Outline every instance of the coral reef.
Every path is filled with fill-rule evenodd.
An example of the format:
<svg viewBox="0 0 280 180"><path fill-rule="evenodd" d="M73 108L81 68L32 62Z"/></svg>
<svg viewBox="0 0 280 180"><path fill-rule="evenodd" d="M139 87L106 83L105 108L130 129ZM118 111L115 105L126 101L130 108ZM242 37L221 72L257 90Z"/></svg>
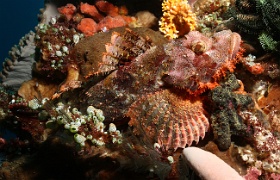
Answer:
<svg viewBox="0 0 280 180"><path fill-rule="evenodd" d="M196 17L194 13L192 11L190 5L189 5L187 0L163 0L162 5L163 15L159 22L160 27L159 29L165 36L166 37L170 39L174 39L184 35L191 31L195 30L196 26Z"/></svg>
<svg viewBox="0 0 280 180"><path fill-rule="evenodd" d="M75 62L71 56L70 52L83 36L82 34L77 32L65 18L61 17L59 18L52 18L50 24L45 24L41 23L37 26L36 39L36 47L40 48L40 52L38 52L36 65L33 70L36 75L46 77L46 81L50 82L57 85L61 84L60 90L66 91L70 88L75 88L80 86L79 76L78 62ZM34 79L27 83L31 83L31 87ZM64 87L67 85L69 87Z"/></svg>
<svg viewBox="0 0 280 180"><path fill-rule="evenodd" d="M107 31L112 28L125 26L132 21L131 17L119 14L120 9L108 2L104 1L99 1L92 5L85 3L81 3L80 6L76 7L72 4L68 4L65 6L57 9L62 14L57 17L49 17L50 21L47 23L43 21L37 26L36 39L36 47L40 49L39 55L36 64L36 68L34 68L34 72L40 76L45 76L48 80L53 82L58 86L59 92L55 97L58 97L61 92L80 87L83 77L79 76L81 62L77 61L70 53L77 43L85 36L89 36L101 31ZM102 15L104 12L106 16Z"/></svg>
<svg viewBox="0 0 280 180"><path fill-rule="evenodd" d="M217 142L219 148L224 150L229 148L231 144L231 136L234 135L239 136L246 137L250 136L250 132L248 131L244 121L238 113L248 107L248 105L254 103L251 97L247 95L242 94L238 92L233 92L240 88L240 85L236 78L233 74L229 74L224 83L217 87L213 89L210 93L210 98L213 103L213 111L211 114L211 125L214 134L214 138Z"/></svg>
<svg viewBox="0 0 280 180"><path fill-rule="evenodd" d="M179 177L178 165L180 153L184 147L192 145L194 140L197 144L209 129L208 113L204 109L204 98L199 95L210 87L205 88L198 86L199 90L192 87L187 90L169 81L166 75L171 76L177 73L181 74L184 67L189 67L191 63L198 62L192 71L202 72L203 76L209 68L207 64L200 62L207 62L214 69L210 72L219 74L210 74L208 80L214 84L212 88L218 85L220 77L224 76L226 70L233 70L236 62L235 56L238 56L240 45L240 35L227 31L222 31L209 38L196 31L191 32L187 36L167 44L167 39L158 33L146 28L127 29L120 28L113 31L99 33L78 42L74 47L70 48L69 56L74 59L64 67L74 69L74 73L67 69L66 83L82 78L83 87L66 92L61 90L64 84L60 86L60 92L56 92L52 97L57 97L48 103L42 103L44 97L49 97L57 86L57 83L48 83L38 76L23 84L18 93L27 100L18 99L16 104L11 104L10 108L14 114L18 116L18 109L24 109L23 113L19 120L22 129L27 132L38 142L51 134L45 129L40 128L41 122L45 122L46 126L55 129L62 127L68 130L72 137L85 152L95 154L99 153L94 147L108 145L118 149L117 142L128 141L131 147L126 147L137 155L141 154L136 147L143 146L142 141L149 145L153 150L144 149L141 151L156 153L156 162L150 161L153 165L147 166L153 168L158 164L170 164L171 168L168 177ZM122 135L116 128L128 125L132 126L132 132L135 140L123 139L127 134ZM181 52L186 49L188 54L198 58L191 59L182 65L182 58L186 57L181 54L175 56L171 47L175 47L175 52ZM199 80L189 78L189 84L200 84ZM39 114L41 108L45 109L49 115ZM229 52L227 56L220 50L221 46ZM26 124L28 118L32 121L31 125ZM215 59L216 56L221 57L225 55L224 59ZM45 119L42 121L32 122L37 119ZM70 98L78 95L79 99ZM88 113L91 108L94 113ZM59 19L53 24L59 23ZM111 147L106 151L112 151ZM131 161L129 158L125 164ZM217 42L213 43L214 37ZM104 118L100 120L99 115ZM93 43L97 41L101 43ZM206 84L209 82L201 82ZM49 105L53 103L57 105Z"/></svg>
<svg viewBox="0 0 280 180"><path fill-rule="evenodd" d="M276 1L237 0L234 8L233 1L227 0L164 0L161 7L160 1L134 0L103 1L47 0L45 8L39 17L40 22L36 28L36 34L32 33L20 42L20 46L13 49L10 59L4 63L3 82L0 86L0 152L2 166L0 170L0 179L134 179L179 179L194 178L193 173L210 178L214 175L230 178L279 178L280 171L279 158L280 137L279 112L279 83L280 71L276 53L264 53L255 42L243 33L239 34L230 30L225 30L226 24L237 23L241 30L254 29L266 48L272 50L278 47L277 27L278 18L270 19L279 12L277 4L268 11L268 5L273 5ZM19 76L28 81L15 83L20 87L15 90L4 83L16 81ZM17 71L21 61L30 60L25 70ZM218 165L221 161L205 151L210 151L232 167L228 168L225 164ZM229 8L234 19L225 16ZM155 16L146 10L154 8ZM160 27L154 24L160 18ZM148 8L141 9L144 5L151 4ZM225 169L216 169L217 165ZM11 132L13 137L6 137ZM162 7L163 13L158 12ZM21 73L27 69L26 74Z"/></svg>

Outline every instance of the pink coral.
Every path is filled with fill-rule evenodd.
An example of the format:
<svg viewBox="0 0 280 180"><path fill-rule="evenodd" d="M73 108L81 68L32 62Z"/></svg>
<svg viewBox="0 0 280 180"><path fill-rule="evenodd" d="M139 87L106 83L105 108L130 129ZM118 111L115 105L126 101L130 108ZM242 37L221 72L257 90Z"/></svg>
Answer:
<svg viewBox="0 0 280 180"><path fill-rule="evenodd" d="M280 149L280 141L278 137L270 131L262 121L256 115L252 113L247 111L244 111L240 113L242 117L248 121L247 123L252 126L253 126L254 130L254 138L255 148L259 151L264 152L268 152L279 151ZM280 155L279 152L278 155Z"/></svg>
<svg viewBox="0 0 280 180"><path fill-rule="evenodd" d="M256 179L257 180L258 178L262 173L260 170L255 167L252 167L248 169L247 172L247 174L243 177L247 180L252 180Z"/></svg>
<svg viewBox="0 0 280 180"><path fill-rule="evenodd" d="M246 151L242 150L240 151L241 156L244 161L254 166L263 171L263 174L272 173L280 173L279 158L280 160L280 141L278 136L272 132L271 131L263 121L263 120L258 117L254 113L246 111L244 111L240 113L242 117L246 120L249 125L253 127L254 132L253 137L254 149L248 151L246 147ZM253 158L247 158L245 157L250 157L249 156Z"/></svg>

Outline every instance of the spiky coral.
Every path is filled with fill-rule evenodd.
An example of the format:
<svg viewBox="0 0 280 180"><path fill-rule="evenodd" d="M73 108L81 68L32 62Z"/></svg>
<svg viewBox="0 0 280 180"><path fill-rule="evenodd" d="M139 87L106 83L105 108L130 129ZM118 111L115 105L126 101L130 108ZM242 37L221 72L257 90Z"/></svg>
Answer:
<svg viewBox="0 0 280 180"><path fill-rule="evenodd" d="M160 20L159 22L160 28L159 27L160 30L165 36L166 37L170 39L174 39L184 35L191 31L195 30L196 26L196 17L194 13L192 11L190 6L186 0L164 0L162 4L163 16Z"/></svg>

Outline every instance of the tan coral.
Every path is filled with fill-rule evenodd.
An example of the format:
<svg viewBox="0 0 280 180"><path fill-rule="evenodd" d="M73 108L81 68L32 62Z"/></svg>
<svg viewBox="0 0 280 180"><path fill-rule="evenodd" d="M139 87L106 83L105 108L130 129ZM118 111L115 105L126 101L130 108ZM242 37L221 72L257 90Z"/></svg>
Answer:
<svg viewBox="0 0 280 180"><path fill-rule="evenodd" d="M29 101L35 98L41 99L45 98L49 98L50 99L57 89L57 85L55 84L43 81L36 78L34 78L30 80L23 83L18 91L18 94L26 100Z"/></svg>
<svg viewBox="0 0 280 180"><path fill-rule="evenodd" d="M268 115L268 121L273 131L280 133L280 95L279 97L280 90L280 86L278 85L273 85L269 87L268 92L266 96L263 96L258 99L257 102L259 106L264 113Z"/></svg>
<svg viewBox="0 0 280 180"><path fill-rule="evenodd" d="M194 13L192 11L190 6L186 0L164 0L162 4L163 16L160 20L159 24L160 26L160 31L165 34L165 37L172 39L174 39L184 35L191 31L195 30L196 26L196 17Z"/></svg>
<svg viewBox="0 0 280 180"><path fill-rule="evenodd" d="M68 91L68 90L77 88L81 87L82 81L81 82L79 76L81 75L79 74L80 70L78 66L75 64L71 64L73 65L69 65L67 68L68 73L66 78L59 86L59 90L52 96L53 100L54 98L58 98L62 93Z"/></svg>

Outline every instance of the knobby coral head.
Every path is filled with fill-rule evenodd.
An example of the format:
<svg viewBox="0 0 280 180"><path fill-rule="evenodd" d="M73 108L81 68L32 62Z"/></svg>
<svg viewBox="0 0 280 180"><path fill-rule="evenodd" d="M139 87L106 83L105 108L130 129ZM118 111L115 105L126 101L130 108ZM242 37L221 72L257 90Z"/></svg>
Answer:
<svg viewBox="0 0 280 180"><path fill-rule="evenodd" d="M187 33L196 29L196 17L194 13L192 11L190 6L186 0L164 0L162 4L162 7L163 15L159 22L160 27L159 29L165 36L166 37L170 39L175 39L182 36Z"/></svg>
<svg viewBox="0 0 280 180"><path fill-rule="evenodd" d="M163 78L166 83L182 89L186 89L190 94L197 95L208 89L212 89L218 85L219 79L225 75L226 71L233 71L236 63L239 56L241 40L240 35L229 30L225 30L214 34L211 38L209 38L197 31L193 31L189 33L183 38L176 41L173 41L165 45L165 49L166 53L169 57L168 64L169 70Z"/></svg>

